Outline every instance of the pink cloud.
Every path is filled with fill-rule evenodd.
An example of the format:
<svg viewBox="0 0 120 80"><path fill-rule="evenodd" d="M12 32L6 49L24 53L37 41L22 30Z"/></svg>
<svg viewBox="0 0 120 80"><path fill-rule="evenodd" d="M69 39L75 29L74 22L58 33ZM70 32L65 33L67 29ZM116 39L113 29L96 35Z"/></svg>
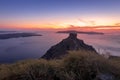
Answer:
<svg viewBox="0 0 120 80"><path fill-rule="evenodd" d="M90 25L96 25L96 22L92 20L90 20L78 19L80 22Z"/></svg>
<svg viewBox="0 0 120 80"><path fill-rule="evenodd" d="M120 26L120 23L115 23L116 26Z"/></svg>

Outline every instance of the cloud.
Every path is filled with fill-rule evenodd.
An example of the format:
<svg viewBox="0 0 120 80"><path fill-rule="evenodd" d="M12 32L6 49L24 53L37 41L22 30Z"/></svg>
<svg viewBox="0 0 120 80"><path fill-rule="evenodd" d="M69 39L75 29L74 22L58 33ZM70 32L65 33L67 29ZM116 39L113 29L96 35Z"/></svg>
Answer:
<svg viewBox="0 0 120 80"><path fill-rule="evenodd" d="M87 31L91 30L89 31L96 30L120 30L120 27L118 26L91 26L93 27L89 26L84 26L80 27L82 26L69 25L68 29L73 30L82 30L80 31L84 30L83 31L89 30Z"/></svg>
<svg viewBox="0 0 120 80"><path fill-rule="evenodd" d="M89 20L79 19L77 20L88 25L94 25L92 26L96 25L96 22L92 20Z"/></svg>
<svg viewBox="0 0 120 80"><path fill-rule="evenodd" d="M120 26L120 23L115 23L115 26Z"/></svg>
<svg viewBox="0 0 120 80"><path fill-rule="evenodd" d="M94 20L90 20L78 19L79 23L78 21L79 24L77 25L73 25L75 24L68 25L68 28L66 29L70 29L73 30L71 29L75 30L73 29L78 30L120 30L120 23L114 23L116 24L109 26L111 25L105 25L107 26L102 25L104 26L100 25L97 25L95 21ZM80 25L80 22L81 23L86 24L84 25Z"/></svg>
<svg viewBox="0 0 120 80"><path fill-rule="evenodd" d="M84 26L79 26L73 25L69 25L67 29L70 30L76 30L85 31L89 31L96 30L96 27Z"/></svg>

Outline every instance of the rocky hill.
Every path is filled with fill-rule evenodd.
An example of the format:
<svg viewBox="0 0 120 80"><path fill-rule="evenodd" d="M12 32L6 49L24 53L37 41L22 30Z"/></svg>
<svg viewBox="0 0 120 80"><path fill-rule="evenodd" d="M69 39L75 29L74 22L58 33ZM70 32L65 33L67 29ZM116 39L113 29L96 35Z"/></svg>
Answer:
<svg viewBox="0 0 120 80"><path fill-rule="evenodd" d="M78 50L87 50L95 52L97 51L91 46L84 43L84 41L77 38L77 33L75 32L71 32L68 37L69 38L64 39L59 43L51 47L45 54L45 55L42 56L42 58L49 59L59 58L63 56L69 52L67 51Z"/></svg>

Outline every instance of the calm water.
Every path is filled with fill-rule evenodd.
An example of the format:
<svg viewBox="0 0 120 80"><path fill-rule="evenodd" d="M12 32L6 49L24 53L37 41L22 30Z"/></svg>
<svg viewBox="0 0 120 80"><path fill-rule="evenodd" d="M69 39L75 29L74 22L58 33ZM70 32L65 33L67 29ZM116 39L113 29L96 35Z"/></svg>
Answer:
<svg viewBox="0 0 120 80"><path fill-rule="evenodd" d="M40 58L52 45L54 45L59 42L63 39L67 37L69 35L67 34L56 34L55 32L51 31L39 31L37 32L43 35L43 36L30 37L22 38L15 38L3 40L0 40L0 63L4 63L15 62L19 60L30 59L36 58ZM79 34L78 37L79 39L83 39L85 43L92 45L93 45L94 48L101 53L109 52L112 54L110 55L115 55L120 56L120 34L116 34L110 33L112 34L108 33L110 34L100 35L91 35Z"/></svg>

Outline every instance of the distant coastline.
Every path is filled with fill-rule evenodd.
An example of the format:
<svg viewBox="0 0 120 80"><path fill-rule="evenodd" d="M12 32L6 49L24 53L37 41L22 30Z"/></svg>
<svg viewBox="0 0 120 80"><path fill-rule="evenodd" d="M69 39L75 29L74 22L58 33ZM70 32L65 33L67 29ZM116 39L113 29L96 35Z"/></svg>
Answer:
<svg viewBox="0 0 120 80"><path fill-rule="evenodd" d="M8 33L15 32L17 31L0 31L0 33Z"/></svg>
<svg viewBox="0 0 120 80"><path fill-rule="evenodd" d="M35 33L27 33L23 32L25 33L10 33L4 34L0 34L0 39L5 39L16 38L25 37L38 36L42 36L42 35Z"/></svg>
<svg viewBox="0 0 120 80"><path fill-rule="evenodd" d="M82 34L95 35L104 35L104 33L100 32L95 32L89 31L91 32L87 31L89 32L85 31L77 31L73 30L69 30L67 31L58 31L55 33L75 33Z"/></svg>

